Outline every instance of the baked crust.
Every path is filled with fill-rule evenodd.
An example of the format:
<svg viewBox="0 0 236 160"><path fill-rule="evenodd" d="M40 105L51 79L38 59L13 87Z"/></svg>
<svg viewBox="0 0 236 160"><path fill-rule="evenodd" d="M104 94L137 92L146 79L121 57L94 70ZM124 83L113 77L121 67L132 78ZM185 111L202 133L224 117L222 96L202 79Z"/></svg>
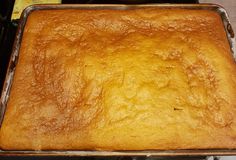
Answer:
<svg viewBox="0 0 236 160"><path fill-rule="evenodd" d="M131 10L44 10L32 12L28 18L24 31L19 58L15 73L9 100L0 133L0 148L7 150L66 150L70 149L77 150L85 149L106 150L187 149L224 148L236 148L236 110L236 66L231 53L220 16L215 11L199 10L169 9L137 9Z"/></svg>

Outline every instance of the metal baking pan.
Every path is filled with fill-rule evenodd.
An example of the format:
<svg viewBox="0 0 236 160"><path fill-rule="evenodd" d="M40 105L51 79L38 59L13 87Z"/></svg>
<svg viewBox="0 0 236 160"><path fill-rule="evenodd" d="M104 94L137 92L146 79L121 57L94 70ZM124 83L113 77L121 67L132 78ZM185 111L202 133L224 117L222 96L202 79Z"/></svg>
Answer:
<svg viewBox="0 0 236 160"><path fill-rule="evenodd" d="M35 5L27 7L22 14L21 17L13 48L13 50L9 64L7 73L4 85L1 96L0 105L0 126L4 117L5 109L6 108L13 79L15 68L17 64L22 37L25 24L30 13L36 10L43 10L66 9L81 9L85 10L90 9L94 9L98 10L100 9L121 10L125 10L141 8L172 8L191 9L212 10L217 12L221 16L225 29L232 52L232 54L236 60L235 42L234 33L230 24L228 16L224 8L218 5L212 4L173 4L175 5L167 4L157 4L135 5L92 5L87 4L83 5ZM84 150L77 150L79 151L71 150L45 150L41 151L25 150L18 151L12 150L8 151L4 150L0 150L0 155L25 156L88 156L194 156L199 155L203 156L210 155L236 155L236 148L234 149L198 149L176 150L154 150L132 151L106 151Z"/></svg>

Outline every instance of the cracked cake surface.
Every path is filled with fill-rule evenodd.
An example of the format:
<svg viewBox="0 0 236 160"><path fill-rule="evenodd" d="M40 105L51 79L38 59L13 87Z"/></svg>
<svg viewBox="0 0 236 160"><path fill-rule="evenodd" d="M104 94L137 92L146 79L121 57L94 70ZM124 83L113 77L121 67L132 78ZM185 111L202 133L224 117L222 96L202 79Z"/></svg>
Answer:
<svg viewBox="0 0 236 160"><path fill-rule="evenodd" d="M220 16L215 11L176 9L151 9L117 10L44 10L34 11L29 15L24 31L20 51L10 95L0 133L0 148L7 150L109 150L186 149L227 148L236 148L236 66L231 52Z"/></svg>

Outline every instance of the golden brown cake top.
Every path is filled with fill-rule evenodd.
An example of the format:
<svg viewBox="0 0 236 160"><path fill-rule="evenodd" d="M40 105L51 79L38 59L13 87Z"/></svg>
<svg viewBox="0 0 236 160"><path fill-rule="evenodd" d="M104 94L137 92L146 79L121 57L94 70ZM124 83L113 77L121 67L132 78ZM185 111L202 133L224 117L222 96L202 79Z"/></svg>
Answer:
<svg viewBox="0 0 236 160"><path fill-rule="evenodd" d="M0 134L0 146L4 149L31 149L35 150L46 149L95 149L118 150L171 149L236 148L236 124L235 120L236 90L236 66L230 51L224 28L219 15L215 11L176 9L152 9L118 10L45 10L32 12L28 18L25 28L19 56L9 101Z"/></svg>

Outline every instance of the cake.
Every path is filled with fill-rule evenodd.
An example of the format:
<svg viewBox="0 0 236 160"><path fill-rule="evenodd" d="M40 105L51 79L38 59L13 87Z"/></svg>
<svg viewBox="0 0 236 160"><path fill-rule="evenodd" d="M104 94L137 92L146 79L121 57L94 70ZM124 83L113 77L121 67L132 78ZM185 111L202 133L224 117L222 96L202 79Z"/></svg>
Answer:
<svg viewBox="0 0 236 160"><path fill-rule="evenodd" d="M141 9L123 10L102 9L96 10L91 9L83 10L77 9L37 10L30 13L25 26L14 77L6 110L0 132L0 148L4 150L156 150L228 148L236 148L236 65L232 55L221 18L217 12L207 10L142 8Z"/></svg>

